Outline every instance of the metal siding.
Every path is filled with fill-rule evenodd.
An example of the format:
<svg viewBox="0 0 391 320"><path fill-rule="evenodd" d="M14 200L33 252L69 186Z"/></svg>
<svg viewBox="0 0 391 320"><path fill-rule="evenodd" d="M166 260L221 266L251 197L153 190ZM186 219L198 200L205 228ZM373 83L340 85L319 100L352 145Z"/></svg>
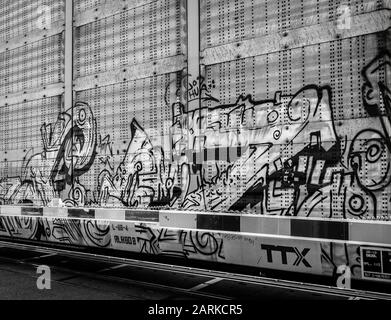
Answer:
<svg viewBox="0 0 391 320"><path fill-rule="evenodd" d="M64 2L50 2L52 21L57 27L43 36L33 30L34 6L23 6L18 2L4 2L0 34L0 41L10 41L10 46L0 51L0 85L2 133L0 140L3 199L15 182L9 178L25 179L22 173L31 170L26 163L42 169L40 178L49 183L28 194L16 188L14 198L2 201L16 203L27 194L37 203L47 205L47 198L41 199L45 188L69 205L93 207L176 208L190 211L195 210L247 212L259 214L313 216L344 218L388 215L389 205L389 125L384 100L375 88L376 107L365 105L364 86L381 83L388 85L387 53L389 42L388 22L390 1L349 1L354 30L338 30L340 1L200 0L200 55L188 51L196 47L197 30L189 30L186 19L188 9L186 0L88 1L76 0L74 4L74 107L63 106L64 58L64 26L59 26L64 19ZM186 74L199 66L202 72L202 78ZM372 159L357 169L359 158L364 155ZM25 40L27 32L35 36ZM321 104L312 105L321 96ZM297 108L308 102L310 107Z"/></svg>
<svg viewBox="0 0 391 320"><path fill-rule="evenodd" d="M206 48L257 37L261 37L269 34L280 33L302 27L328 22L335 22L338 18L338 8L342 5L348 5L353 16L375 11L384 8L390 8L390 3L386 0L352 0L347 2L340 0L318 0L312 1L290 0L215 0L200 0L201 6L201 26L202 50Z"/></svg>
<svg viewBox="0 0 391 320"><path fill-rule="evenodd" d="M239 148L243 143L259 149L268 142L274 145L256 159L247 153L234 163L235 174L230 174L228 163L212 161L206 165L206 179L212 184L209 210L228 211L236 201L235 209L264 214L318 216L338 218L368 218L379 215L388 215L389 188L379 188L370 191L360 184L369 185L369 181L388 176L389 154L387 150L382 151L375 165L367 163L360 168L360 181L358 181L351 166L351 151L368 153L368 138L364 138L363 132L367 129L381 128L381 119L386 113L383 101L379 101L379 110L376 116L369 114L364 102L362 91L365 80L361 72L380 54L389 48L389 32L350 36L310 45L296 43L296 47L278 51L267 52L269 37L280 33L283 39L286 31L294 37L295 29L333 22L336 30L338 17L337 10L342 3L337 1L316 1L306 3L298 1L216 1L201 0L201 34L206 88L204 95L205 116L209 119L202 134L206 137L205 148L212 148L215 139L221 147ZM328 123L330 128L335 128L333 134L322 133L321 140L322 146L335 144L336 148L314 163L309 162L316 154L301 156L298 161L303 161L307 170L322 170L327 160L335 162L333 166L326 165L327 173L315 175L313 171L306 173L306 185L281 188L279 179L290 179L283 173L294 174L298 167L284 169L293 158L314 143L311 138L314 133ZM330 102L306 125L309 116L301 112L298 121L290 121L286 108L297 93L309 85L330 88ZM390 7L390 2L368 1L349 2L353 17L359 16L364 19L364 14ZM304 129L291 140L271 139L266 135L271 130L278 130L283 137L285 129L293 135L299 124ZM385 67L373 75L373 83L386 82ZM325 198L316 205L309 202L314 188ZM269 125L266 116L278 111L279 121ZM229 182L213 188L221 171ZM252 137L239 140L250 130L260 132L256 141ZM356 211L349 207L351 199L362 202L362 206ZM262 188L248 192L257 175ZM255 104L263 101L265 112L258 115L252 111L262 109ZM265 165L269 169L269 176L260 175L259 170ZM373 62L379 65L388 60L386 55ZM386 139L381 143L385 147L390 131L382 131ZM259 55L249 55L246 48L251 48L251 52L266 52ZM277 95L282 102L269 104ZM270 177L271 173L278 173L277 181ZM219 137L208 142L209 137L214 135ZM213 129L218 123L221 129ZM220 196L213 196L213 192Z"/></svg>
<svg viewBox="0 0 391 320"><path fill-rule="evenodd" d="M86 25L76 28L76 77L105 72L109 70L116 70L130 65L143 63L147 61L156 60L182 54L180 34L180 27L180 1L157 1L116 14Z"/></svg>
<svg viewBox="0 0 391 320"><path fill-rule="evenodd" d="M24 45L18 48L0 53L0 59L2 66L0 73L1 80L0 91L0 95L4 97L13 94L22 92L28 90L41 88L48 85L56 83L63 82L63 58L62 35L60 34L30 44Z"/></svg>
<svg viewBox="0 0 391 320"><path fill-rule="evenodd" d="M55 122L61 110L64 76L64 44L63 40L64 8L64 1L55 1L50 0L33 2L19 1L3 1L0 6L0 110L1 117L0 149L1 203L17 204L27 200L43 206L47 204L45 198L53 196L50 185L38 180L42 176L49 176L51 167L47 164L54 161L49 154L43 153L41 129L43 125ZM33 191L34 187L24 182L34 178L38 178L37 183L41 185L40 194Z"/></svg>
<svg viewBox="0 0 391 320"><path fill-rule="evenodd" d="M79 1L74 1L75 3L75 13L79 13L84 12L90 9L93 9L97 7L101 4L101 0L77 0Z"/></svg>
<svg viewBox="0 0 391 320"><path fill-rule="evenodd" d="M131 147L133 140L133 129L144 136L154 148L162 147L162 161L170 162L170 129L172 125L172 104L177 101L177 89L181 79L181 75L186 66L183 59L178 61L177 57L186 56L185 31L185 6L182 0L174 1L141 1L129 4L121 12L95 19L95 22L85 24L80 20L75 33L75 70L76 100L88 102L96 121L99 138L98 149L101 153L97 156L96 160L85 174L79 178L78 183L88 189L90 193L87 203L92 206L121 207L124 203L117 197L112 197L103 202L99 190L102 182L101 175L106 172L111 185L123 169L121 165L128 159L136 159L140 155ZM141 185L147 180L145 190L158 190L158 176L167 174L163 172L157 173L152 163L143 162L144 175L140 179ZM106 189L111 194L115 194L114 185ZM135 201L141 206L145 205L142 197ZM76 8L81 8L84 4L76 4ZM128 171L133 170L127 166Z"/></svg>
<svg viewBox="0 0 391 320"><path fill-rule="evenodd" d="M52 23L64 20L64 2L56 0L25 1L22 0L6 0L1 2L0 7L0 42L1 42L27 35L33 31L46 25L44 23L40 24L42 15L46 10Z"/></svg>

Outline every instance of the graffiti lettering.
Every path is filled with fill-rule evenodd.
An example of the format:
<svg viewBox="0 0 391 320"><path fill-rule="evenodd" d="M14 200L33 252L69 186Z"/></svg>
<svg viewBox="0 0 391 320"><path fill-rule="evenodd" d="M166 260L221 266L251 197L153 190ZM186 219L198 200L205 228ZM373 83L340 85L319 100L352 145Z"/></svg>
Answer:
<svg viewBox="0 0 391 320"><path fill-rule="evenodd" d="M192 81L189 77L188 90L188 98L189 102L196 100L202 97L206 99L211 98L211 90L217 87L214 79L210 83L206 83L206 79L204 77L200 76L201 77L196 77L198 78Z"/></svg>
<svg viewBox="0 0 391 320"><path fill-rule="evenodd" d="M136 119L131 119L126 150L115 155L114 148L116 142L104 132L97 132L97 121L89 105L78 101L72 109L60 114L56 123L41 126L42 152L26 157L20 176L3 177L0 181L0 200L3 205L23 203L47 205L54 199L62 199L65 205L82 207L89 205L107 207L176 209L218 211L245 211L267 215L303 216L335 218L358 218L377 217L382 209L379 196L391 183L391 90L379 75L389 73L391 66L389 52L382 52L362 70L362 98L365 108L379 126L359 129L351 136L341 136L333 118L332 89L329 85L307 85L293 95L277 91L271 99L256 99L251 95L241 95L231 104L223 103L212 96L217 85L214 81L208 82L202 77L191 82L188 75L180 85L185 84L190 96L201 100L200 109L189 111L179 99L173 102L165 92L166 109L172 109L172 118L164 137L157 138ZM160 250L152 243L144 249ZM94 173L93 179L84 179L90 171ZM219 246L210 239L213 249ZM191 240L195 235L186 235Z"/></svg>

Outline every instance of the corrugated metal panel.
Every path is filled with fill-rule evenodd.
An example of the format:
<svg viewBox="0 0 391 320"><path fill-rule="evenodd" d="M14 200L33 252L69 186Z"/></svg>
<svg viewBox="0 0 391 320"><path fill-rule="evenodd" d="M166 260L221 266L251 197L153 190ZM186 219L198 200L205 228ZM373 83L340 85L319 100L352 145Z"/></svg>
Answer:
<svg viewBox="0 0 391 320"><path fill-rule="evenodd" d="M166 1L157 1L131 9L80 27L76 29L76 76L80 77L118 69L128 66L183 54L181 22L181 1Z"/></svg>
<svg viewBox="0 0 391 320"><path fill-rule="evenodd" d="M0 95L4 96L20 92L31 89L39 88L56 83L63 82L63 39L62 34L43 39L34 43L22 46L16 49L0 53L0 62L2 66L0 73Z"/></svg>
<svg viewBox="0 0 391 320"><path fill-rule="evenodd" d="M384 39L384 34L364 35L359 37L337 40L330 42L258 56L226 62L205 67L206 78L208 82L214 81L214 87L209 91L211 95L219 100L221 104L228 104L235 103L240 95L251 95L258 100L274 98L275 93L281 91L285 94L292 95L308 84L321 85L329 85L333 91L332 111L334 121L368 117L368 113L364 107L361 92L364 80L361 74L364 67L369 64L378 53ZM376 81L384 81L385 73L378 73ZM207 103L212 108L212 100ZM384 115L384 108L382 104L381 109Z"/></svg>
<svg viewBox="0 0 391 320"><path fill-rule="evenodd" d="M61 101L59 97L53 97L37 100L29 101L24 103L4 106L0 109L3 125L0 132L1 132L2 142L0 146L0 150L10 152L9 158L12 150L29 149L35 150L35 152L40 152L42 146L41 127L43 123L51 123L57 119L58 114L60 111Z"/></svg>
<svg viewBox="0 0 391 320"><path fill-rule="evenodd" d="M390 183L391 123L388 117L389 81L389 1L371 0L332 1L200 0L200 30L186 30L199 25L195 20L189 27L186 20L190 14L185 0L89 1L74 1L74 83L75 105L62 108L63 56L63 30L44 39L24 42L19 39L0 53L4 66L0 72L0 94L6 102L1 110L5 122L14 124L4 125L4 150L15 149L4 168L4 176L9 177L19 170L15 161L31 158L24 150L43 148L40 162L51 168L49 173L42 172L40 179L50 183L41 187L49 195L60 196L69 206L170 207L191 210L229 211L244 210L257 214L338 217L366 217L389 213ZM56 96L40 110L50 116L46 118L26 108L37 108L51 96ZM201 52L188 54L200 36ZM46 196L38 200L47 203L51 196ZM39 199L40 191L30 192ZM34 121L30 129L26 118ZM6 16L15 11L9 7ZM202 76L197 78L199 64ZM29 194L27 190L15 194Z"/></svg>
<svg viewBox="0 0 391 320"><path fill-rule="evenodd" d="M39 205L46 205L44 190L49 194L50 187L49 183L45 184L40 178L46 176L50 176L51 164L55 161L49 153L42 152L42 125L55 122L60 111L61 103L61 97L53 97L30 101L24 103L2 107L0 111L2 122L2 128L0 134L1 139L0 160L0 176L4 179L5 183L10 188L0 188L0 193L3 198L9 199L10 203L17 204L23 201L29 200ZM25 180L37 179L40 193L34 192L32 187L22 183Z"/></svg>
<svg viewBox="0 0 391 320"><path fill-rule="evenodd" d="M172 123L172 111L169 103L173 98L167 93L171 91L175 92L179 74L162 75L154 77L130 81L80 92L76 95L78 101L87 101L92 109L97 123L98 141L97 146L98 154L94 163L79 179L80 184L87 187L93 192L87 201L96 206L120 206L118 199L112 198L104 202L99 202L100 177L110 173L113 183L117 173L121 172L124 162L130 167L126 170L132 171L131 166L137 165L137 159L143 159L137 148L131 147L132 143L137 145L147 143L157 147L162 146L164 151L163 155L166 159L170 159L170 130ZM145 165L146 177L149 186L157 187L157 180L155 168ZM113 184L107 191L111 194L117 194ZM132 140L135 135L139 135L136 141ZM130 172L124 174L124 179L129 176ZM151 151L147 146L145 152ZM145 136L146 141L141 140Z"/></svg>
<svg viewBox="0 0 391 320"><path fill-rule="evenodd" d="M77 0L79 1L74 1L75 5L75 6L74 10L76 14L84 12L90 9L94 9L98 7L101 3L101 0Z"/></svg>
<svg viewBox="0 0 391 320"><path fill-rule="evenodd" d="M148 163L150 154L157 153L165 159L170 159L170 129L172 125L172 104L176 101L178 85L181 81L181 75L186 66L185 59L186 52L185 33L185 6L183 0L167 1L143 1L128 4L122 11L111 15L104 12L102 7L110 5L106 2L97 5L96 9L103 13L92 22L85 24L80 17L90 20L88 10L92 10L93 6L85 7L83 3L76 2L76 8L80 8L75 35L75 68L76 100L88 103L96 123L97 141L96 147L98 151L96 159L86 172L77 179L76 186L72 192L79 191L83 198L70 197L68 203L95 206L121 206L137 202L141 205L157 199L158 175L165 172L158 172L154 164ZM141 180L136 183L143 184L143 194L132 198L126 195L125 186L132 178L135 184L137 168L144 159L142 172L138 172ZM123 181L115 181L123 172ZM145 146L144 155L137 147ZM103 191L112 196L105 197ZM163 152L156 151L160 147ZM104 191L102 185L106 186Z"/></svg>
<svg viewBox="0 0 391 320"><path fill-rule="evenodd" d="M50 0L29 1L17 0L5 0L0 2L0 42L1 42L27 35L37 29L49 29L51 25L59 21L64 21L64 1Z"/></svg>
<svg viewBox="0 0 391 320"><path fill-rule="evenodd" d="M51 164L56 161L44 146L44 141L42 128L49 123L55 123L62 108L62 100L64 76L64 41L63 37L64 23L64 1L44 0L46 1L2 1L0 7L0 137L0 193L1 203L17 204L23 202L33 202L40 205L46 205L54 195L50 181L45 178L50 176ZM27 181L35 180L35 186Z"/></svg>
<svg viewBox="0 0 391 320"><path fill-rule="evenodd" d="M273 1L267 0L200 0L201 12L201 27L202 49L270 34L282 32L306 26L314 25L326 22L338 20L339 14L339 10L344 9L343 5L349 8L350 14L354 16L378 10L384 8L389 8L390 4L388 0L352 0L348 1L338 0L316 0L312 1L292 0L277 0Z"/></svg>
<svg viewBox="0 0 391 320"><path fill-rule="evenodd" d="M203 192L209 211L246 210L252 213L333 217L337 218L366 217L388 214L389 210L390 144L389 120L385 119L387 92L380 98L378 83L387 86L389 74L389 32L370 33L370 28L356 29L357 37L349 30L338 30L340 21L339 11L347 5L350 11L348 18L356 25L359 21L369 23L375 19L379 24L374 30L386 31L389 20L381 18L391 3L384 1L352 1L345 3L338 1L201 1L201 27L204 86L202 102L205 123L200 133L209 163L204 165L206 183L195 191L194 196ZM306 41L305 32L316 31L319 37ZM293 41L286 41L286 48L281 44L288 35ZM215 149L219 149L220 160L216 162ZM369 86L373 90L368 97L365 92ZM302 31L304 39L297 37ZM376 106L368 107L368 101ZM229 148L234 150L220 152Z"/></svg>

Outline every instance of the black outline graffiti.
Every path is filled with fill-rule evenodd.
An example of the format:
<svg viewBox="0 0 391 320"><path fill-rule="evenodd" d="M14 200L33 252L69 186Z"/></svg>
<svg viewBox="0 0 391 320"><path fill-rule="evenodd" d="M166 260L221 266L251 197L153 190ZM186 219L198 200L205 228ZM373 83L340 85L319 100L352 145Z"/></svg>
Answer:
<svg viewBox="0 0 391 320"><path fill-rule="evenodd" d="M177 256L185 258L189 258L193 255L214 256L221 259L225 259L223 252L223 239L216 239L214 234L207 232L186 231L180 230L176 231L163 228L156 230L144 225L136 225L136 233L139 234L137 241L141 246L140 253L158 255L173 256ZM181 244L181 250L167 250L162 248L165 243L170 243Z"/></svg>
<svg viewBox="0 0 391 320"><path fill-rule="evenodd" d="M50 219L39 217L27 217L7 216L5 217L0 217L0 233L9 237L15 238L42 241L46 241L50 240L56 242L64 244L94 246L102 248L109 247L111 243L110 230L110 223L104 225L100 224L96 221L89 220L69 219L64 218Z"/></svg>
<svg viewBox="0 0 391 320"><path fill-rule="evenodd" d="M307 85L292 96L277 91L273 99L256 100L252 95L240 95L233 104L223 104L213 96L213 82L197 81L201 86L201 109L187 110L181 99L169 105L172 84L168 85L164 98L167 107L171 107L173 114L170 136L171 150L163 150L163 146L154 146L144 128L134 118L130 125L130 141L119 165L115 165L112 141L110 135L98 134L96 120L89 105L78 101L72 109L60 114L55 124L42 126L43 152L34 154L30 151L26 154L22 175L15 177L4 177L0 182L1 202L11 204L20 201L33 204L38 198L45 206L54 198L62 197L67 206L104 205L112 204L128 207L201 209L223 211L241 211L249 209L261 214L294 216L357 217L378 216L377 194L391 184L390 134L387 130L391 124L391 91L378 75L383 69L391 67L390 54L384 50L361 71L363 79L362 96L364 105L370 115L379 119L382 130L364 128L353 137L339 137L333 115L331 86ZM100 172L96 189L90 190L82 182L82 178L96 163L105 167ZM366 182L364 167L373 167L388 160L380 177ZM191 76L186 75L176 82L178 98L188 94ZM256 167L243 183L239 181L236 172L247 169L248 163ZM231 195L226 189L235 184L235 196ZM342 201L338 211L330 203ZM199 144L203 148L201 152L194 147ZM71 113L77 116L71 119Z"/></svg>
<svg viewBox="0 0 391 320"><path fill-rule="evenodd" d="M73 108L63 113L59 114L56 124L42 124L41 131L43 150L41 153L33 154L28 160L23 162L22 175L19 177L6 177L1 180L0 185L7 191L3 197L3 203L12 204L19 200L23 201L28 200L32 202L39 202L45 206L49 204L54 198L61 198L61 193L70 188L69 194L72 195L72 187L75 183L79 184L79 178L89 170L95 161L97 142L97 129L96 120L88 104L80 102L77 102ZM81 202L69 200L74 205L84 205L85 201ZM34 199L29 199L24 195L31 194ZM72 114L78 115L72 119Z"/></svg>

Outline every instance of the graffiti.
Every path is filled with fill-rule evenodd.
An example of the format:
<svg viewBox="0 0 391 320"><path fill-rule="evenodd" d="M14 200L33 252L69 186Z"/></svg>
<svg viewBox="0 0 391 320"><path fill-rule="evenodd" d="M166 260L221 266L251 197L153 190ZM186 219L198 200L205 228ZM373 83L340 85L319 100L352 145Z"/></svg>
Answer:
<svg viewBox="0 0 391 320"><path fill-rule="evenodd" d="M323 271L325 274L329 274L333 276L336 282L340 278L339 273L339 269L343 266L349 269L349 273L352 278L361 278L361 265L360 250L360 246L356 245L349 245L345 243L327 243L325 242L321 244L322 250L321 258L322 260Z"/></svg>
<svg viewBox="0 0 391 320"><path fill-rule="evenodd" d="M263 201L264 203L277 201L268 201L267 197L279 197L276 193L261 192L272 184L292 197L294 193L293 186L306 183L302 179L306 168L298 168L298 164L293 161L291 156L284 154L288 147L293 155L308 151L304 147L305 143L309 143L309 148L317 149L312 152L318 154L321 150L325 156L338 142L332 120L332 114L329 102L330 96L329 88L325 87L308 86L304 88L294 96L287 96L277 93L274 100L254 101L251 96L241 97L235 104L219 106L212 109L204 109L199 119L199 112L195 112L189 118L196 118L192 122L205 121L202 127L206 127L201 155L189 155L203 160L207 163L214 160L215 155L219 154L219 162L224 164L215 164L215 174L208 179L203 179L196 190L190 191L184 205L185 209L201 205L199 200L203 201L207 210L240 210L250 204L254 206ZM235 198L229 195L228 189L231 184L236 184ZM197 136L191 137L189 151L195 150ZM272 213L275 208L263 208L264 213ZM179 150L179 154L188 153L189 150ZM241 179L244 171L246 180ZM320 123L320 112L323 119ZM241 130L235 130L238 126Z"/></svg>
<svg viewBox="0 0 391 320"><path fill-rule="evenodd" d="M111 242L110 233L110 224L99 222L95 220L53 219L28 217L17 217L7 216L5 217L0 217L0 236L5 236L22 239L44 241L49 241L63 244L93 246L104 248L109 246Z"/></svg>
<svg viewBox="0 0 391 320"><path fill-rule="evenodd" d="M109 135L102 139L102 136L99 137L99 139L97 155L99 162L105 166L105 167L109 167L109 171L114 171L114 164L112 163L114 154L110 135Z"/></svg>
<svg viewBox="0 0 391 320"><path fill-rule="evenodd" d="M131 124L131 141L123 161L119 166L114 176L108 170L104 170L99 177L99 202L104 205L110 197L114 198L121 202L124 206L131 207L143 207L165 205L169 205L177 199L181 193L179 189L174 186L175 171L165 164L164 154L162 148L154 148L145 132L135 120Z"/></svg>
<svg viewBox="0 0 391 320"><path fill-rule="evenodd" d="M362 76L365 82L363 86L362 94L364 103L367 109L368 113L372 116L380 116L384 113L381 110L382 100L384 105L385 110L384 114L389 118L391 109L391 89L387 85L385 81L380 79L379 76L380 71L382 71L386 74L389 73L391 66L391 56L389 52L382 52L369 64L364 68L362 72Z"/></svg>
<svg viewBox="0 0 391 320"><path fill-rule="evenodd" d="M0 235L8 235L12 237L19 237L31 240L40 240L40 234L42 231L42 225L39 224L37 220L31 217L0 217Z"/></svg>
<svg viewBox="0 0 391 320"><path fill-rule="evenodd" d="M56 123L42 126L41 131L43 150L39 153L26 156L20 176L4 177L0 182L0 195L2 204L13 204L17 202L47 204L60 197L65 205L82 207L87 205L138 208L173 208L189 210L228 211L249 211L260 214L273 215L349 218L377 217L382 211L377 197L391 184L391 143L390 139L391 117L391 91L380 75L389 72L391 65L389 52L382 52L364 68L361 75L363 79L362 98L365 109L380 126L359 129L351 136L340 136L333 115L333 88L327 85L307 85L294 94L275 93L273 98L257 100L251 95L240 95L233 104L224 104L212 95L217 84L202 77L191 82L186 75L181 83L187 94L201 100L201 108L189 111L179 99L169 104L169 85L165 95L166 107L173 111L167 139L170 145L158 143L136 118L129 125L129 140L125 151L114 156L115 141L105 132L97 132L97 123L91 107L87 103L77 102L72 109L60 114ZM82 177L92 169L95 174L93 187ZM152 242L145 250L158 250Z"/></svg>
<svg viewBox="0 0 391 320"><path fill-rule="evenodd" d="M193 254L200 254L206 256L216 256L221 259L225 259L223 252L223 240L221 239L219 240L214 234L206 232L202 232L188 231L189 232L181 231L181 238L183 239L184 247L184 251L187 257Z"/></svg>
<svg viewBox="0 0 391 320"><path fill-rule="evenodd" d="M0 235L19 239L36 240L64 244L112 249L144 254L211 261L250 266L266 269L274 269L327 275L331 276L334 283L343 280L340 273L342 265L348 271L352 279L362 278L360 245L352 243L319 241L315 239L286 238L257 235L223 233L162 228L152 223L141 223L113 221L109 222L88 219L0 216Z"/></svg>
<svg viewBox="0 0 391 320"><path fill-rule="evenodd" d="M160 253L159 239L161 232L157 235L155 235L154 231L150 228L142 225L137 227L136 233L140 235L137 239L137 241L142 244L141 245L140 253L151 254L155 254L155 255Z"/></svg>
<svg viewBox="0 0 391 320"><path fill-rule="evenodd" d="M74 205L80 205L84 204L85 189L78 182L79 177L86 173L95 161L97 142L97 126L91 110L87 104L79 102L72 109L60 114L55 124L43 124L41 128L41 133L43 148L42 152L31 156L22 167L22 175L19 177L3 178L0 182L2 193L3 203L15 203L17 199L27 199L33 202L38 200L41 204L47 206L54 198L61 198L61 193L67 189L72 189L68 192L71 197L77 195L76 199L70 198L69 202Z"/></svg>
<svg viewBox="0 0 391 320"><path fill-rule="evenodd" d="M177 256L187 258L198 256L199 257L215 257L219 259L225 259L223 253L223 240L218 238L216 235L206 232L176 230L162 229L157 230L143 225L136 225L136 231L139 236L137 237L137 241L140 245L140 253L171 256Z"/></svg>
<svg viewBox="0 0 391 320"><path fill-rule="evenodd" d="M370 128L360 130L355 137L351 137L350 146L346 150L346 154L336 154L338 161L338 166L332 167L331 180L326 185L319 189L302 204L302 208L306 207L308 212L316 214L323 211L323 216L332 217L352 218L377 217L378 213L378 203L376 193L384 190L391 184L390 165L390 153L391 149L389 129L390 122L389 113L390 108L389 99L389 89L379 78L379 70L390 68L389 53L382 53L371 62L362 72L365 81L363 88L363 102L369 114L379 120L379 126L382 130ZM347 166L343 165L341 159L347 158ZM300 210L298 215L305 215L304 210ZM384 104L385 112L380 108Z"/></svg>
<svg viewBox="0 0 391 320"><path fill-rule="evenodd" d="M188 82L188 88L187 92L188 96L188 102L194 101L200 99L206 99L204 100L214 99L211 94L211 90L216 88L216 83L214 79L210 83L206 83L206 79L204 77L200 76L195 79L196 80L191 80L191 77L189 77Z"/></svg>
<svg viewBox="0 0 391 320"><path fill-rule="evenodd" d="M183 207L222 211L252 209L262 214L285 215L315 215L329 217L361 217L376 216L378 210L375 192L383 190L390 184L390 160L389 123L381 116L380 107L383 100L388 115L390 91L384 83L376 81L379 68L389 68L389 54L385 53L376 58L363 72L366 81L363 88L364 104L371 113L377 115L382 124L383 132L371 129L364 129L349 141L350 146L346 155L341 152L341 142L336 132L332 115L332 89L328 87L307 86L293 96L284 96L278 91L274 100L254 101L251 96L240 97L234 105L222 105L185 114L183 106L177 108L175 127L176 131L173 149L177 155L188 154L186 159L202 159L195 164L202 164L195 188L188 187ZM205 128L201 150L202 154L192 154L197 147L201 135L195 130L186 130L187 121L190 128L196 128L201 121L200 127ZM216 159L216 154L219 158L213 164L214 168L204 164ZM206 179L206 170L215 172ZM235 186L234 197L232 193L231 185ZM348 166L343 161L345 156L348 160Z"/></svg>

